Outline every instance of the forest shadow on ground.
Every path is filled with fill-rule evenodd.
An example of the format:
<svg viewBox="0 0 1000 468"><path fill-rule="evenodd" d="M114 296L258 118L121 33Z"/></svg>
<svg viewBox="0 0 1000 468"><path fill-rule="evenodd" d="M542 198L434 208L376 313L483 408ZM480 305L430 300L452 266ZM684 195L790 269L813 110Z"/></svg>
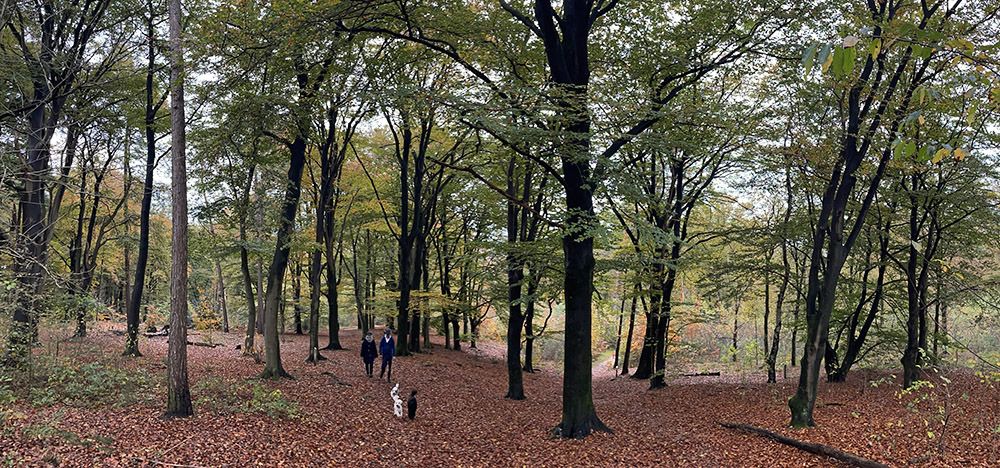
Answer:
<svg viewBox="0 0 1000 468"><path fill-rule="evenodd" d="M282 358L294 380L262 381L256 378L262 367L238 351L242 333L193 332L189 340L220 346L188 346L189 362L196 416L187 419L163 420L166 338L143 338L141 359L121 358L120 325L100 324L87 339L47 345L36 352L33 388L17 388L12 381L0 403L5 427L0 433L0 461L5 465L118 466L184 465L189 466L307 465L368 466L674 466L827 466L832 462L764 439L721 428L720 421L752 424L802 440L825 444L892 465L988 466L1000 458L1000 389L968 371L948 371L913 391L903 394L893 374L873 371L855 371L845 384L821 384L816 429L789 430L786 400L793 393L796 374L772 386L742 377L674 377L666 389L648 392L647 382L595 373L594 398L599 417L615 431L572 441L550 439L549 431L559 420L561 377L547 370L525 375L526 401L505 400L506 379L504 363L488 353L446 350L439 340L431 351L397 359L392 375L404 395L417 388L420 409L414 422L393 417L389 383L365 377L358 353L359 332L345 329L340 335L348 350L324 352L328 359L317 365L305 363L308 335L283 334Z"/></svg>

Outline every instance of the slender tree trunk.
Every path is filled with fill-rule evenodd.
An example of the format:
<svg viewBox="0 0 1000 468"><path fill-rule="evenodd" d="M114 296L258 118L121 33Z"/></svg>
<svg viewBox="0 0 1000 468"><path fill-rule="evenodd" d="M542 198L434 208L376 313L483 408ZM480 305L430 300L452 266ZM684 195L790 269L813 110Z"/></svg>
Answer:
<svg viewBox="0 0 1000 468"><path fill-rule="evenodd" d="M261 258L258 256L256 260L256 291L257 295L256 314L256 319L255 323L256 333L260 334L264 334L264 318L265 296L263 267Z"/></svg>
<svg viewBox="0 0 1000 468"><path fill-rule="evenodd" d="M799 326L799 315L802 293L801 269L797 268L799 272L796 282L796 292L793 307L793 317L791 329L790 358L790 364L793 368L798 365L797 352L798 347L797 342L797 334Z"/></svg>
<svg viewBox="0 0 1000 468"><path fill-rule="evenodd" d="M942 360L948 353L948 344L949 340L947 339L949 331L948 330L948 302L943 302L941 306L941 332L942 336L946 337L945 343L943 347L942 354Z"/></svg>
<svg viewBox="0 0 1000 468"><path fill-rule="evenodd" d="M337 273L336 269L329 263L334 263L338 260L335 254L332 259L328 254L327 261L327 281L328 323L328 343L324 349L331 350L338 350L343 349L339 339L339 332L340 328L339 319L339 297Z"/></svg>
<svg viewBox="0 0 1000 468"><path fill-rule="evenodd" d="M836 298L836 290L843 266L864 223L892 155L891 145L884 147L873 170L868 174L869 180L861 203L853 209L856 213L850 230L846 228L848 203L852 198L857 180L856 172L866 158L871 146L871 133L862 130L863 124L873 129L883 125L882 119L886 118L883 137L890 141L895 139L905 117L909 112L911 99L917 86L921 84L930 63L930 57L920 60L913 59L913 47L907 47L894 70L886 77L884 90L866 88L875 67L876 56L868 56L858 78L846 93L846 123L840 147L841 153L825 188L820 211L813 235L806 300L807 335L797 392L789 401L792 425L796 427L814 426L813 411L816 399L821 363L827 344L830 320ZM918 28L924 31L938 8L924 8ZM875 26L876 35L881 33L881 23L894 20L896 9L882 10L884 15ZM900 96L895 96L904 72L913 68L904 85L904 90ZM878 100L874 94L863 97L864 92L881 94ZM874 101L880 102L877 106L868 107ZM865 123L865 117L870 118L871 122ZM951 15L944 12L945 19Z"/></svg>
<svg viewBox="0 0 1000 468"><path fill-rule="evenodd" d="M657 296L651 298L651 306L649 311L645 313L645 328L643 338L643 345L640 351L640 355L635 370L630 378L639 379L647 379L651 377L653 373L653 357L656 344L655 339L657 324L657 317L659 313L660 300Z"/></svg>
<svg viewBox="0 0 1000 468"><path fill-rule="evenodd" d="M133 288L126 315L127 323L126 341L124 355L136 357L141 355L138 346L138 336L143 293L145 285L149 246L150 218L155 165L156 165L155 126L156 111L159 107L154 100L155 44L155 29L152 22L153 8L151 3L147 3L150 16L147 26L147 62L145 82L145 131L146 154L145 175L140 210L140 230Z"/></svg>
<svg viewBox="0 0 1000 468"><path fill-rule="evenodd" d="M331 350L338 350L343 349L339 339L340 326L339 321L339 280L338 276L341 244L335 237L334 220L334 208L328 208L325 213L326 221L324 225L323 242L325 249L328 314L328 342L324 349ZM340 177L331 177L333 181ZM331 184L336 183L331 180Z"/></svg>
<svg viewBox="0 0 1000 468"><path fill-rule="evenodd" d="M731 361L735 363L737 360L738 347L739 311L740 307L740 303L737 299L736 305L734 311L734 317L731 342Z"/></svg>
<svg viewBox="0 0 1000 468"><path fill-rule="evenodd" d="M420 339L420 320L423 304L423 300L418 298L418 304L415 310L411 310L411 318L409 326L409 350L412 352L421 352ZM415 289L419 291L422 277L422 255L423 251L420 233L418 230L415 234L417 238L414 244L414 248L412 252L413 260L411 266L412 270L412 278L410 285L411 290Z"/></svg>
<svg viewBox="0 0 1000 468"><path fill-rule="evenodd" d="M903 367L903 388L909 388L916 382L920 380L920 354L922 350L919 342L920 338L921 306L920 295L921 289L918 283L920 255L917 247L920 237L919 207L916 193L918 189L918 175L914 173L911 177L912 187L908 197L910 202L909 211L909 235L908 258L906 266L907 296L906 346L901 360Z"/></svg>
<svg viewBox="0 0 1000 468"><path fill-rule="evenodd" d="M453 350L460 351L461 349L461 342L459 332L459 320L457 315L453 315L452 318Z"/></svg>
<svg viewBox="0 0 1000 468"><path fill-rule="evenodd" d="M296 260L295 265L293 284L293 294L294 308L293 323L295 330L295 334L299 335L303 334L302 324L301 289L301 276L302 270L301 261Z"/></svg>
<svg viewBox="0 0 1000 468"><path fill-rule="evenodd" d="M624 317L624 311L626 299L623 288L621 296L620 306L618 327L616 335L616 342L614 356L613 369L618 369L622 337Z"/></svg>
<svg viewBox="0 0 1000 468"><path fill-rule="evenodd" d="M247 310L247 315L246 330L244 345L244 354L249 354L253 351L256 332L257 310L255 302L253 282L250 271L249 262L249 253L245 244L246 240L246 229L241 225L240 230L241 243L240 252L241 271L243 278L244 294Z"/></svg>
<svg viewBox="0 0 1000 468"><path fill-rule="evenodd" d="M255 302L253 280L250 270L247 228L247 216L246 212L249 208L250 194L254 178L255 166L251 166L248 174L244 191L244 204L240 216L239 234L240 244L240 262L244 288L244 294L247 311L246 333L243 350L243 355L254 355L257 314L257 307Z"/></svg>
<svg viewBox="0 0 1000 468"><path fill-rule="evenodd" d="M512 201L507 201L507 259L508 319L506 339L506 359L508 379L508 387L505 398L516 400L524 400L523 377L520 358L521 350L521 333L524 322L521 306L521 296L524 279L524 261L517 251L519 211L520 207ZM515 178L516 158L512 156L508 162L507 173L507 196L513 198L517 195Z"/></svg>
<svg viewBox="0 0 1000 468"><path fill-rule="evenodd" d="M431 347L430 332L430 310L429 297L425 297L423 303L421 314L421 332L423 340L423 348L430 351ZM430 290L430 281L429 258L428 250L425 246L423 258L423 290L425 294L429 294Z"/></svg>
<svg viewBox="0 0 1000 468"><path fill-rule="evenodd" d="M126 314L129 309L130 303L129 297L131 290L130 282L131 270L130 262L131 258L130 254L131 250L126 244L123 248L123 268L122 277L123 285L121 293L123 302L123 310ZM126 231L125 236L128 237L130 235L128 226L126 224ZM126 213L125 217L130 216Z"/></svg>
<svg viewBox="0 0 1000 468"><path fill-rule="evenodd" d="M187 284L188 272L187 179L186 175L184 91L183 87L184 73L181 37L182 12L180 0L171 0L169 6L171 81L171 109L172 199L171 302L170 331L168 339L168 398L166 415L170 417L185 417L193 414L193 410L187 372Z"/></svg>
<svg viewBox="0 0 1000 468"><path fill-rule="evenodd" d="M655 364L654 371L650 379L650 389L662 388L666 386L665 379L665 361L669 336L668 337L669 325L671 320L672 304L672 294L676 280L676 268L668 268L666 281L662 285L660 311L655 332L654 363ZM679 253L679 243L675 242Z"/></svg>
<svg viewBox="0 0 1000 468"><path fill-rule="evenodd" d="M538 280L537 276L533 273L529 282L528 299L525 304L524 328L525 334L525 344L523 370L530 373L534 373L533 360L534 339L535 340L533 323L534 319L536 305L535 296L537 292Z"/></svg>
<svg viewBox="0 0 1000 468"><path fill-rule="evenodd" d="M847 349L839 366L833 373L828 373L828 382L845 382L851 368L858 360L867 336L880 310L884 294L884 284L887 267L890 260L889 253L889 246L891 219L885 222L879 239L879 263L875 287L872 295L868 314L855 338L856 318L851 324Z"/></svg>
<svg viewBox="0 0 1000 468"><path fill-rule="evenodd" d="M776 299L773 338L766 360L768 375L768 383L776 383L776 369L777 357L781 339L782 319L785 298L790 280L791 270L788 248L789 226L794 200L790 169L786 164L785 173L786 205L780 233L782 270L782 274ZM767 328L765 324L765 333Z"/></svg>
<svg viewBox="0 0 1000 468"><path fill-rule="evenodd" d="M310 304L308 325L309 331L309 354L305 362L316 363L321 360L327 359L321 355L319 351L319 313L321 290L322 251L316 250L311 253L311 261L309 277L309 281L311 288ZM317 242L321 241L322 220L318 218L317 223Z"/></svg>
<svg viewBox="0 0 1000 468"><path fill-rule="evenodd" d="M86 329L84 299L86 292L83 288L82 281L84 267L83 262L83 247L82 247L88 188L87 183L88 170L86 162L79 168L80 176L80 188L78 193L77 216L75 232L70 244L69 251L71 282L74 286L73 293L77 302L76 306L77 312L77 328L73 336L81 338L86 336Z"/></svg>
<svg viewBox="0 0 1000 468"><path fill-rule="evenodd" d="M629 322L624 354L621 365L621 375L628 375L629 371L631 349L633 337L637 297L633 295L631 303ZM639 288L637 286L635 293L638 293Z"/></svg>
<svg viewBox="0 0 1000 468"><path fill-rule="evenodd" d="M222 272L221 262L217 259L215 262L215 267L218 285L217 297L220 307L221 307L223 332L228 333L229 331L229 322L224 279Z"/></svg>
<svg viewBox="0 0 1000 468"><path fill-rule="evenodd" d="M270 379L291 377L284 369L281 363L278 329L278 314L279 300L290 253L290 243L293 232L301 191L301 179L306 160L306 140L300 133L288 146L291 156L286 183L286 192L284 197L279 225L276 235L276 241L274 253L268 272L264 314L265 367L261 377ZM311 326L310 333L314 332L315 328Z"/></svg>

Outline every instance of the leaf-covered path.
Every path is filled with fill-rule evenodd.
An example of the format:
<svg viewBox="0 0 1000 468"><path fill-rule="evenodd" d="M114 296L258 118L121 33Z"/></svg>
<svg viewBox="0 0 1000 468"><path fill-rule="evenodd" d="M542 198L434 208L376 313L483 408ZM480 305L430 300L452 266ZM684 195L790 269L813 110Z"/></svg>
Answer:
<svg viewBox="0 0 1000 468"><path fill-rule="evenodd" d="M627 379L608 380L607 373L596 373L594 391L599 416L614 430L614 434L597 434L584 440L552 440L547 431L559 421L561 381L557 374L545 371L525 376L527 401L506 401L504 363L488 355L446 350L439 345L429 353L397 359L393 374L404 397L417 388L420 407L414 423L392 416L389 383L365 377L358 355L358 332L344 330L341 341L351 349L324 353L330 359L315 366L304 363L308 336L283 335L282 356L295 380L264 383L265 388L279 390L299 407L297 418L276 418L254 413L216 413L207 409L198 382L212 378L251 388L260 366L235 350L240 334L213 335L220 348L189 346L194 398L203 400L192 419L160 420L164 390L160 384L152 401L122 408L32 407L19 402L16 429L0 433L0 458L40 464L53 459L65 466L151 466L168 464L206 466L651 466L827 466L831 461L718 426L721 421L753 424L803 440L826 444L892 465L923 462L941 466L987 466L1000 460L1000 391L967 375L952 383L947 427L942 427L936 408L945 398L939 391L913 408L906 407L913 397L898 397L895 383L870 384L889 376L857 373L845 384L822 386L817 429L802 432L784 428L787 421L786 399L792 392L792 381L774 386L739 379L674 378L666 389L649 393L646 382ZM120 337L103 330L87 340L99 343L105 357L154 375L164 374L165 340L154 338L142 343L145 356L134 361L119 361ZM44 423L74 433L75 437L39 436L24 429Z"/></svg>

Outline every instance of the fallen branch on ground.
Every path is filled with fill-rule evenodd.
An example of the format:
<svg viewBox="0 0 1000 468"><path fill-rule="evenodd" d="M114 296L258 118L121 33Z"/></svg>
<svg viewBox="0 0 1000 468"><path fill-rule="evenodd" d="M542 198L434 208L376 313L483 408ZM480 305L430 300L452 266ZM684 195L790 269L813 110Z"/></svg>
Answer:
<svg viewBox="0 0 1000 468"><path fill-rule="evenodd" d="M887 468L888 465L868 459L822 444L801 441L761 428L744 424L728 423L720 422L720 426L730 429L742 431L754 434L811 453L836 459L854 466L865 468Z"/></svg>
<svg viewBox="0 0 1000 468"><path fill-rule="evenodd" d="M706 372L688 373L682 374L682 376L686 377L690 377L713 376L720 376L722 372L718 371L712 371L710 372Z"/></svg>
<svg viewBox="0 0 1000 468"><path fill-rule="evenodd" d="M187 345L199 346L213 348L221 346L223 346L223 344L217 343L211 343L197 342L187 341Z"/></svg>
<svg viewBox="0 0 1000 468"><path fill-rule="evenodd" d="M177 468L211 468L209 467L200 465L184 464L180 464L164 462L158 460L150 459L139 457L133 457L133 459L138 461L143 462L150 464L170 467Z"/></svg>
<svg viewBox="0 0 1000 468"><path fill-rule="evenodd" d="M347 386L351 386L351 384L347 382L342 380L333 373L325 370L322 374L330 377L330 381L332 385Z"/></svg>

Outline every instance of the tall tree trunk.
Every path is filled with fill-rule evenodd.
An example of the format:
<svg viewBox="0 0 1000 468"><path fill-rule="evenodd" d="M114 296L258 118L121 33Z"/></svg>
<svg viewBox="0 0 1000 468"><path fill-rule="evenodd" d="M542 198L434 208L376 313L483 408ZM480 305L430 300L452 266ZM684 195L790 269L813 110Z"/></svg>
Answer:
<svg viewBox="0 0 1000 468"><path fill-rule="evenodd" d="M765 357L770 354L769 332L771 311L771 285L770 262L772 252L770 252L764 263L765 268L764 277L764 302L763 331L764 335L762 341ZM755 325L755 338L757 333L756 324L756 320L754 320Z"/></svg>
<svg viewBox="0 0 1000 468"><path fill-rule="evenodd" d="M520 358L521 350L521 333L524 322L521 306L521 296L524 279L524 261L517 251L519 226L518 225L520 208L515 202L509 200L516 198L517 192L515 177L516 157L511 157L508 163L507 172L507 195L509 199L507 203L507 259L508 319L506 338L506 359L508 379L508 387L505 398L516 400L524 400L523 377Z"/></svg>
<svg viewBox="0 0 1000 468"><path fill-rule="evenodd" d="M410 293L413 277L413 237L409 232L409 218L411 214L409 206L409 161L412 132L408 122L404 117L402 128L402 149L400 153L400 172L399 176L400 188L400 208L399 221L400 231L398 237L398 277L397 286L399 297L397 303L397 339L395 352L397 356L410 356L409 336L410 316Z"/></svg>
<svg viewBox="0 0 1000 468"><path fill-rule="evenodd" d="M529 299L525 302L524 328L525 334L525 344L523 370L530 373L534 373L533 360L534 341L535 339L533 326L536 304L535 296L539 282L536 274L532 272L528 288Z"/></svg>
<svg viewBox="0 0 1000 468"><path fill-rule="evenodd" d="M328 314L328 343L324 349L331 350L338 350L343 349L339 339L339 329L340 331L339 317L338 270L335 266L339 259L339 255L334 250L333 241L328 239L326 252L327 264L326 266Z"/></svg>
<svg viewBox="0 0 1000 468"><path fill-rule="evenodd" d="M322 215L319 209L317 215L324 218L321 229L317 222L317 233L321 238L322 243L326 260L326 279L327 289L326 293L328 308L328 342L324 349L331 350L338 350L343 349L339 339L339 279L338 275L342 243L342 239L335 239L335 212L340 199L338 185L343 159L342 157L334 158L330 145L326 145L321 153L323 186L321 190L320 202ZM336 111L331 111L328 118L330 135L334 135L336 128ZM332 141L332 136L326 141Z"/></svg>
<svg viewBox="0 0 1000 468"><path fill-rule="evenodd" d="M168 396L166 416L183 417L193 415L193 410L188 382L187 361L187 290L188 266L187 179L186 175L184 91L183 87L184 73L181 37L181 0L171 0L169 6L171 96L172 212L171 287L171 302L170 331L168 339Z"/></svg>
<svg viewBox="0 0 1000 468"><path fill-rule="evenodd" d="M418 298L418 303L416 307L412 307L409 334L409 347L411 352L421 352L420 339L420 323L422 311L424 304L422 298ZM411 286L411 290L420 290L420 284L423 275L422 266L423 245L422 244L419 230L416 234L417 239L414 244L414 249L412 254L414 259L412 266L413 270Z"/></svg>
<svg viewBox="0 0 1000 468"><path fill-rule="evenodd" d="M665 360L669 338L668 333L671 320L672 304L672 294L676 280L676 268L668 268L666 280L662 285L660 311L655 332L654 363L654 371L650 379L650 389L653 389L665 387ZM675 245L679 254L680 243L675 241Z"/></svg>
<svg viewBox="0 0 1000 468"><path fill-rule="evenodd" d="M240 213L239 237L240 241L240 258L241 272L243 279L245 301L247 312L246 332L243 349L243 355L253 355L255 346L256 324L258 315L254 292L253 281L250 269L250 255L248 247L247 220L247 211L250 207L250 194L254 180L255 166L251 165L247 176L246 185L243 191L243 199L244 205Z"/></svg>
<svg viewBox="0 0 1000 468"><path fill-rule="evenodd" d="M651 307L645 314L645 328L643 338L643 343L637 363L636 368L631 377L635 379L647 379L651 377L653 373L653 359L656 342L655 338L657 326L657 318L659 314L660 300L658 291L655 296L651 297Z"/></svg>
<svg viewBox="0 0 1000 468"><path fill-rule="evenodd" d="M147 24L147 58L145 84L145 115L144 128L146 148L146 158L144 182L140 210L140 229L133 287L126 316L127 320L127 330L124 356L141 356L138 346L138 336L143 293L146 279L149 247L150 219L155 166L157 162L155 128L156 113L160 106L154 100L155 46L155 29L153 25L154 10L151 2L147 2L149 16Z"/></svg>
<svg viewBox="0 0 1000 468"><path fill-rule="evenodd" d="M734 317L732 333L731 340L731 360L733 363L737 362L738 346L739 315L740 303L739 299L736 301L734 312Z"/></svg>
<svg viewBox="0 0 1000 468"><path fill-rule="evenodd" d="M636 295L633 295L631 302L629 322L624 354L621 365L621 375L628 375L629 371L630 359L633 336L636 311L636 305L637 299ZM640 288L637 286L635 292L637 295Z"/></svg>
<svg viewBox="0 0 1000 468"><path fill-rule="evenodd" d="M429 351L431 349L430 330L430 298L425 296L422 309L421 318L421 333L423 341L423 348ZM423 292L428 295L430 291L430 284L429 255L428 250L425 246L423 258Z"/></svg>
<svg viewBox="0 0 1000 468"><path fill-rule="evenodd" d="M296 259L293 282L293 298L294 306L293 325L295 329L295 334L299 335L303 335L302 323L301 290L301 276L302 270L301 261L297 260Z"/></svg>
<svg viewBox="0 0 1000 468"><path fill-rule="evenodd" d="M929 223L923 245L923 251L918 251L917 247L920 243L919 236L922 230L923 221L917 222L919 206L916 192L927 189L916 173L912 177L913 187L909 198L911 203L909 256L906 273L907 279L908 315L907 326L907 346L901 360L904 368L903 377L903 388L908 388L921 379L920 372L928 356L927 325L929 275L936 251L939 229L937 218L937 211L933 204L927 205L925 216Z"/></svg>
<svg viewBox="0 0 1000 468"><path fill-rule="evenodd" d="M794 367L798 365L797 352L798 348L797 341L797 336L799 325L799 318L800 306L802 298L802 281L804 266L800 267L796 258L796 265L797 273L795 291L795 297L793 307L793 312L790 342L790 365Z"/></svg>
<svg viewBox="0 0 1000 468"><path fill-rule="evenodd" d="M228 333L229 331L229 322L224 279L222 272L221 262L217 259L215 262L215 266L217 281L217 298L220 308L221 308L223 332Z"/></svg>
<svg viewBox="0 0 1000 468"><path fill-rule="evenodd" d="M256 261L256 291L257 295L256 314L256 319L255 323L256 333L260 334L264 334L264 315L265 299L266 295L264 287L264 275L263 271L262 260L258 254Z"/></svg>
<svg viewBox="0 0 1000 468"><path fill-rule="evenodd" d="M370 328L367 322L365 303L365 297L367 293L367 282L359 268L358 257L360 254L357 244L357 233L351 238L351 270L353 295L355 302L357 317L357 327L364 337Z"/></svg>
<svg viewBox="0 0 1000 468"><path fill-rule="evenodd" d="M309 352L306 362L316 363L321 360L327 359L321 355L319 351L319 313L321 289L322 251L316 250L311 253L311 260L309 276L309 281L311 289L309 316ZM317 219L317 243L322 240L322 219Z"/></svg>
<svg viewBox="0 0 1000 468"><path fill-rule="evenodd" d="M848 345L843 358L835 371L828 374L828 382L842 382L846 381L848 373L852 367L858 360L867 336L880 310L884 294L884 284L887 266L890 261L889 250L890 228L892 223L890 218L884 222L884 227L881 232L879 243L879 262L875 287L872 295L868 314L855 337L858 320L856 315L852 320L848 332Z"/></svg>
<svg viewBox="0 0 1000 468"><path fill-rule="evenodd" d="M287 185L277 232L274 254L268 271L264 315L265 366L261 377L270 379L291 377L283 368L280 357L280 344L278 332L278 314L279 300L290 253L290 243L294 228L295 220L301 192L301 179L306 160L306 140L300 133L288 146L291 157L286 181ZM310 333L315 331L311 326Z"/></svg>
<svg viewBox="0 0 1000 468"><path fill-rule="evenodd" d="M768 383L776 383L776 369L777 357L781 339L782 319L785 298L790 280L791 271L788 248L789 226L794 201L791 178L791 171L787 164L785 170L786 207L782 223L780 240L781 244L782 275L776 299L775 308L774 327L771 346L768 352L766 361L768 376ZM768 326L765 325L765 333Z"/></svg>
<svg viewBox="0 0 1000 468"><path fill-rule="evenodd" d="M618 327L616 335L616 342L614 354L613 369L618 369L622 337L626 296L623 288L621 296Z"/></svg>
<svg viewBox="0 0 1000 468"><path fill-rule="evenodd" d="M77 328L73 337L86 337L86 330L84 297L86 293L82 286L82 281L84 266L83 242L84 228L88 188L87 183L87 177L89 173L86 163L82 163L80 170L80 186L78 194L77 215L75 232L70 244L69 253L71 281L70 282L73 286L73 293L76 299L77 320Z"/></svg>
<svg viewBox="0 0 1000 468"><path fill-rule="evenodd" d="M244 294L247 310L247 318L244 345L244 354L249 354L253 351L256 333L257 309L255 302L253 282L250 271L249 262L249 253L245 244L246 234L246 229L241 226L240 231L241 242L240 251L241 273L243 277Z"/></svg>
<svg viewBox="0 0 1000 468"><path fill-rule="evenodd" d="M791 424L796 427L815 426L813 411L815 404L822 360L827 344L830 320L836 298L836 290L844 264L861 230L892 155L892 145L885 145L869 178L861 203L851 210L857 213L848 231L846 213L857 182L856 172L865 160L872 145L873 131L880 130L880 138L895 139L910 108L910 102L915 90L921 84L932 57L913 61L913 47L909 45L900 57L895 69L885 79L885 87L877 86L869 88L869 81L877 67L880 85L884 55L868 54L857 79L846 93L846 123L841 142L840 154L825 188L820 211L813 235L806 299L806 314L807 330L798 388L795 395L789 401ZM894 20L897 12L883 4L872 14L876 21L874 35L881 35L882 23ZM922 9L918 28L924 31L940 5ZM904 72L913 68L905 83L902 94L896 97ZM946 20L950 13L944 13Z"/></svg>

